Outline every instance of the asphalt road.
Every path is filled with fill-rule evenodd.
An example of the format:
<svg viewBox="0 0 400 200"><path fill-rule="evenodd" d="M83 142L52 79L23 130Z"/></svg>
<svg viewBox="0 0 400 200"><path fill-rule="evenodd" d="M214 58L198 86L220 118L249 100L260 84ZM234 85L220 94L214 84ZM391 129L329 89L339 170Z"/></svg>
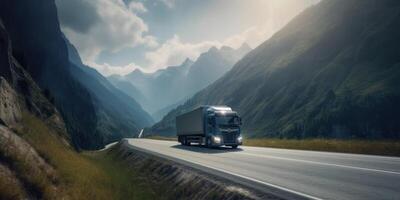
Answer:
<svg viewBox="0 0 400 200"><path fill-rule="evenodd" d="M326 199L360 199L364 200L371 199L400 199L400 158L396 157L373 156L365 155L307 151L251 147L241 146L235 150L229 148L211 149L195 146L182 146L176 142L145 139L128 139L129 145L133 148L155 154L215 174L266 192L270 192L282 197L293 198Z"/></svg>

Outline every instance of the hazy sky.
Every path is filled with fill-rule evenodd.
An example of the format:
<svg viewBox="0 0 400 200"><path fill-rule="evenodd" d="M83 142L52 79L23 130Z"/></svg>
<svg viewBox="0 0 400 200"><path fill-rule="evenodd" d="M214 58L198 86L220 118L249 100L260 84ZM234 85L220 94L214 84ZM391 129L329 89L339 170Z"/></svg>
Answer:
<svg viewBox="0 0 400 200"><path fill-rule="evenodd" d="M296 15L309 6L317 2L319 0L56 0L62 29L66 36L77 48L84 62L90 66L95 68L104 75L117 74L126 74L137 68L149 72L172 65L178 65L187 58L194 60L203 52L214 46L227 45L237 49L244 41L254 48L266 40Z"/></svg>

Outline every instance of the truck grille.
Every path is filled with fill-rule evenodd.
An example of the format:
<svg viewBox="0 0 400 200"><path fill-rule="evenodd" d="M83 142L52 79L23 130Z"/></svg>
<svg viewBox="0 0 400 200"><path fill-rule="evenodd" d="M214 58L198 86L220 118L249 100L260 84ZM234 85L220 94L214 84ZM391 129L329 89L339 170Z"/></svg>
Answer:
<svg viewBox="0 0 400 200"><path fill-rule="evenodd" d="M226 143L236 143L236 134L228 133L230 134L224 134L223 137L223 142Z"/></svg>

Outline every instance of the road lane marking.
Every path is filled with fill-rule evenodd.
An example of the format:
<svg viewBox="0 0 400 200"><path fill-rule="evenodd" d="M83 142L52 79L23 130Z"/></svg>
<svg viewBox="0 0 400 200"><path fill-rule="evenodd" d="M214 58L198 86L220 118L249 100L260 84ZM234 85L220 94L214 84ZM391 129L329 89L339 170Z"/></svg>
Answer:
<svg viewBox="0 0 400 200"><path fill-rule="evenodd" d="M119 142L113 142L111 143L110 143L106 145L104 145L106 146L102 149L96 151L102 151L106 150L110 148Z"/></svg>
<svg viewBox="0 0 400 200"><path fill-rule="evenodd" d="M383 173L387 173L391 174L400 175L400 172L391 171L375 169L359 167L344 165L328 163L317 162L315 161L304 160L289 158L285 158L281 157L264 155L254 154L242 152L236 152L239 154L249 155L252 156L269 158L283 160L300 162L314 164L329 166L333 166L338 167L347 168L360 170L378 172Z"/></svg>
<svg viewBox="0 0 400 200"><path fill-rule="evenodd" d="M138 138L142 138L143 133L144 129L141 129L140 134L139 132Z"/></svg>
<svg viewBox="0 0 400 200"><path fill-rule="evenodd" d="M281 186L270 183L265 182L257 179L246 176L225 170L220 168L209 166L200 162L195 161L191 160L184 160L174 156L155 151L151 149L147 149L146 147L141 147L137 146L132 143L128 142L129 146L136 147L136 149L140 149L160 155L163 155L164 159L169 157L174 159L183 161L184 162L191 163L207 168L234 176L254 182L273 188L287 192L293 194L306 198L314 200L322 200L322 199L311 195L300 192Z"/></svg>
<svg viewBox="0 0 400 200"><path fill-rule="evenodd" d="M215 170L219 171L239 177L245 179L255 182L271 187L281 190L291 193L307 198L317 200L323 200L320 198L316 197L300 192L296 191L277 185L270 183L264 182L260 180L249 177L239 174L235 173L222 169L210 166L205 165L195 161L187 161L198 165L199 165Z"/></svg>

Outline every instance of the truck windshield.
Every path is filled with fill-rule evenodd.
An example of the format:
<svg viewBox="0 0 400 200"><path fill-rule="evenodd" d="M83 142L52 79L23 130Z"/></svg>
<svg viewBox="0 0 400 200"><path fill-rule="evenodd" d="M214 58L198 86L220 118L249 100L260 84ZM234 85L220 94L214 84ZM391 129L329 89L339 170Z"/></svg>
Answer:
<svg viewBox="0 0 400 200"><path fill-rule="evenodd" d="M219 125L239 125L240 121L239 123L239 118L236 116L222 116L220 117L216 117L216 124Z"/></svg>

